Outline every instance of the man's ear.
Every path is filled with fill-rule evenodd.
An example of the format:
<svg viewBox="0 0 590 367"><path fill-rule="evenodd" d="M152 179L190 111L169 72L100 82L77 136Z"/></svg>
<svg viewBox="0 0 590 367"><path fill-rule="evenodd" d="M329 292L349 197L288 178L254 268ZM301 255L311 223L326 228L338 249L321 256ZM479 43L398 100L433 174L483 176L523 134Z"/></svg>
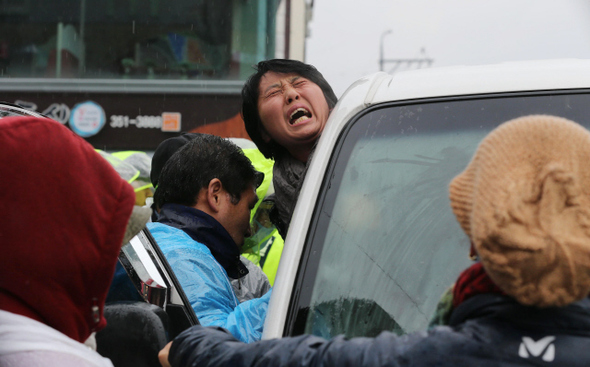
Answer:
<svg viewBox="0 0 590 367"><path fill-rule="evenodd" d="M222 200L223 188L222 182L217 178L213 178L209 183L207 190L207 201L209 206L213 212L217 213L220 208Z"/></svg>

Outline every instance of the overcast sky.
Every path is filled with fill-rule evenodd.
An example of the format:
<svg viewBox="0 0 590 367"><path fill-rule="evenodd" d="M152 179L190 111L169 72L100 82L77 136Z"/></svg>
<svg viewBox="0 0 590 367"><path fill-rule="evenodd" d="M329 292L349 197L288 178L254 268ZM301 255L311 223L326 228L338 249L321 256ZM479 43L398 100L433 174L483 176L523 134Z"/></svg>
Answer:
<svg viewBox="0 0 590 367"><path fill-rule="evenodd" d="M380 38L388 29L393 32L383 37L384 59L419 58L423 48L427 57L434 59L433 66L485 64L517 60L557 58L590 58L590 1L586 0L354 0L314 0L313 16L309 26L311 32L306 45L306 62L313 64L322 72L339 97L355 79L379 71ZM387 70L393 65L386 65Z"/></svg>

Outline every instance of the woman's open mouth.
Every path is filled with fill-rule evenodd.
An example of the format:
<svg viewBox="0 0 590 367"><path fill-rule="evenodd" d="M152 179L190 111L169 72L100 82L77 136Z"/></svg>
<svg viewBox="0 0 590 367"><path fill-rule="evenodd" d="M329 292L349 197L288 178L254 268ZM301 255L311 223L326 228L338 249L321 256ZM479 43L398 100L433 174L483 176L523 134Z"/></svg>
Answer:
<svg viewBox="0 0 590 367"><path fill-rule="evenodd" d="M312 114L307 109L303 108L297 108L296 110L292 112L290 117L289 122L292 125L296 125L312 117Z"/></svg>

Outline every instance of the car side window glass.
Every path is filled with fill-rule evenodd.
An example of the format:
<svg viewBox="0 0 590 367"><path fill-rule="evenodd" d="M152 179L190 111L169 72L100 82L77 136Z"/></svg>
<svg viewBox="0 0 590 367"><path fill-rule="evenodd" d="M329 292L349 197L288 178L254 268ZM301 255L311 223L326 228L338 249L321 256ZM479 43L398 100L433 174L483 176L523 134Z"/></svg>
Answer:
<svg viewBox="0 0 590 367"><path fill-rule="evenodd" d="M383 330L390 330L400 334L427 329L441 295L451 286L460 272L470 264L468 239L459 226L451 210L448 195L449 181L466 167L477 146L486 134L502 122L528 114L543 113L566 117L583 124L587 123L589 95L566 94L555 96L528 96L446 101L406 106L392 105L373 109L356 120L345 134L338 153L327 174L331 179L324 187L321 201L314 214L313 233L308 239L305 271L300 280L301 292L295 324L304 326L293 333L305 332L329 338L342 333L348 336L376 336Z"/></svg>

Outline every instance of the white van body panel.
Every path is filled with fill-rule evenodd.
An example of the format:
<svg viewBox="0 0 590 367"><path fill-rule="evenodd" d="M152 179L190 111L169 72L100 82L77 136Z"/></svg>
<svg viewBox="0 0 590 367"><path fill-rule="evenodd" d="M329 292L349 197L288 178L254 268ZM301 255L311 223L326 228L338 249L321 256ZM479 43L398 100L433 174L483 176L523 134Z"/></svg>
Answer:
<svg viewBox="0 0 590 367"><path fill-rule="evenodd" d="M590 60L549 60L543 61L512 62L495 65L444 67L401 72L392 76L385 73L378 73L361 78L350 86L343 95L329 117L326 127L319 141L299 196L293 215L277 274L264 328L263 339L278 338L283 336L287 313L293 292L293 288L313 212L324 176L338 138L348 122L361 111L375 104L396 101L412 101L429 98L517 92L590 88Z"/></svg>

